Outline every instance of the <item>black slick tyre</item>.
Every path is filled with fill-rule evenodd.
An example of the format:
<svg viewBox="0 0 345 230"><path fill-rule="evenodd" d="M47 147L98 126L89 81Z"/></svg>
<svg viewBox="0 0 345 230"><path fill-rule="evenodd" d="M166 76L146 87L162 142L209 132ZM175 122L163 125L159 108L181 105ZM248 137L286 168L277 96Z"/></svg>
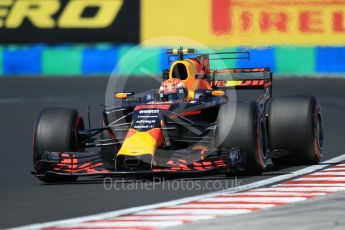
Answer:
<svg viewBox="0 0 345 230"><path fill-rule="evenodd" d="M225 148L229 149L235 147L239 147L241 152L245 154L245 169L248 174L259 174L265 170L267 159L266 155L267 151L267 141L263 115L259 112L255 101L248 102L228 103L223 105L220 109L218 116L216 135L216 140L219 148Z"/></svg>
<svg viewBox="0 0 345 230"><path fill-rule="evenodd" d="M37 163L41 159L43 154L47 151L58 152L65 152L82 151L80 142L82 141L78 131L84 128L84 124L82 119L76 110L63 108L50 108L44 110L40 113L35 126L33 140L33 161L36 172L41 173ZM74 181L78 178L75 176L61 176L54 175L41 177L39 178L45 182L57 182Z"/></svg>
<svg viewBox="0 0 345 230"><path fill-rule="evenodd" d="M272 157L273 163L278 166L287 165L305 165L316 164L321 160L322 154L323 137L322 122L322 116L320 107L315 97L305 96L289 96L287 97L279 97L274 99L271 104L268 111L269 117L269 139L271 152L273 150Z"/></svg>

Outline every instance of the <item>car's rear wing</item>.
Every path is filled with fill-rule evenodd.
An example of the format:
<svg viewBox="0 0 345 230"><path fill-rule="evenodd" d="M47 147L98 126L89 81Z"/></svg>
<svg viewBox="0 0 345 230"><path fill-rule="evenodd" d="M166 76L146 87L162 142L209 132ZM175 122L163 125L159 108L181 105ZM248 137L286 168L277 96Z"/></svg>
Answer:
<svg viewBox="0 0 345 230"><path fill-rule="evenodd" d="M252 89L254 88L259 89L270 88L272 84L272 73L269 68L230 68L232 69L215 70L211 72L212 84L213 88L226 88L247 89Z"/></svg>
<svg viewBox="0 0 345 230"><path fill-rule="evenodd" d="M264 89L264 96L261 97L262 99L267 100L271 98L272 92L272 73L269 68L230 68L232 69L215 70L211 72L211 76L212 88L217 89L237 89L241 90L250 89Z"/></svg>

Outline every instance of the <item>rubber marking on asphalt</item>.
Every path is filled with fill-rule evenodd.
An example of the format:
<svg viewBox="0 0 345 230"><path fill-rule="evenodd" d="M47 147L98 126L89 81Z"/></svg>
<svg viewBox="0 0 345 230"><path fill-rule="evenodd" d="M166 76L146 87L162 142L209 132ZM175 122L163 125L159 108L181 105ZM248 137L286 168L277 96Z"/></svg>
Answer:
<svg viewBox="0 0 345 230"><path fill-rule="evenodd" d="M194 221L212 219L223 216L229 216L247 213L273 207L302 201L315 197L333 193L345 190L345 164L341 162L345 161L345 155L340 156L326 161L319 165L312 166L287 174L241 186L217 192L185 198L167 202L122 210L66 220L57 221L40 224L35 224L16 228L19 229L52 229L56 230L67 229L127 229L145 230L177 226Z"/></svg>

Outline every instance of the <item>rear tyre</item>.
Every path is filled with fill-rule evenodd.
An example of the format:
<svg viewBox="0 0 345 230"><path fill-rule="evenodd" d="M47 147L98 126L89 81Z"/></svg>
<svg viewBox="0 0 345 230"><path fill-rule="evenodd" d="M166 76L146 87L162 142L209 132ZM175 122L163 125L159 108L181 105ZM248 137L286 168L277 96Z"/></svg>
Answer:
<svg viewBox="0 0 345 230"><path fill-rule="evenodd" d="M44 173L37 163L41 159L43 154L47 151L57 152L82 151L81 145L82 137L78 133L79 130L84 129L84 124L82 119L76 110L61 108L50 108L44 110L39 114L34 131L33 144L33 161L36 172L40 173ZM75 181L78 176L65 176L51 175L38 178L45 182L58 182Z"/></svg>
<svg viewBox="0 0 345 230"><path fill-rule="evenodd" d="M216 135L216 140L219 148L225 148L229 149L235 147L240 147L241 152L245 154L245 169L248 174L259 174L265 170L267 159L266 155L267 151L267 146L264 117L258 110L255 102L240 102L236 104L227 103L221 107L218 116Z"/></svg>
<svg viewBox="0 0 345 230"><path fill-rule="evenodd" d="M269 108L269 138L271 151L275 150L272 155L272 160L274 164L278 166L287 165L303 165L316 164L321 160L322 154L323 137L321 109L315 97L305 96L291 96L287 97L279 97L274 99Z"/></svg>

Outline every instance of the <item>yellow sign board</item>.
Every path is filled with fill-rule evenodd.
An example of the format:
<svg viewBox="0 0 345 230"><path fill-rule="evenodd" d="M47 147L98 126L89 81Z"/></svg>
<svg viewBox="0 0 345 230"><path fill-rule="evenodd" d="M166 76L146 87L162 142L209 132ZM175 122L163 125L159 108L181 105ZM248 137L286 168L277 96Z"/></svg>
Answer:
<svg viewBox="0 0 345 230"><path fill-rule="evenodd" d="M154 39L163 36L172 36L190 39L209 46L223 47L236 46L259 46L282 45L294 45L309 46L322 45L326 46L345 45L345 0L227 0L175 0L171 1L153 0L141 0L141 41L146 45L180 45L179 40L174 38L174 42ZM152 38L155 44L149 43Z"/></svg>
<svg viewBox="0 0 345 230"><path fill-rule="evenodd" d="M35 27L41 29L52 29L56 28L65 29L80 29L84 28L93 29L105 28L111 25L120 11L123 4L123 0L115 0L111 1L107 0L70 0L66 1L56 0L0 0L0 29L17 29L24 25L25 20L27 20ZM92 17L83 17L83 13L88 9L93 8L91 7L98 8L97 13Z"/></svg>

